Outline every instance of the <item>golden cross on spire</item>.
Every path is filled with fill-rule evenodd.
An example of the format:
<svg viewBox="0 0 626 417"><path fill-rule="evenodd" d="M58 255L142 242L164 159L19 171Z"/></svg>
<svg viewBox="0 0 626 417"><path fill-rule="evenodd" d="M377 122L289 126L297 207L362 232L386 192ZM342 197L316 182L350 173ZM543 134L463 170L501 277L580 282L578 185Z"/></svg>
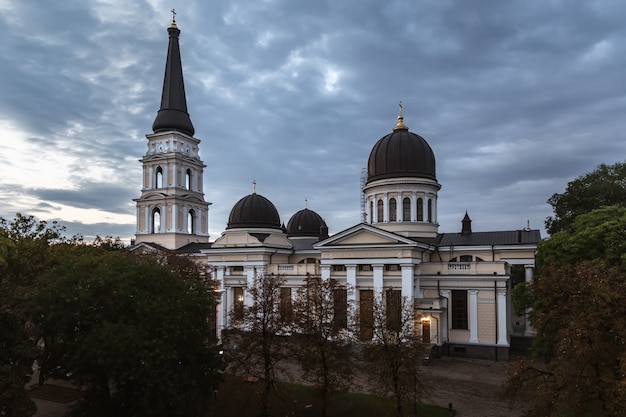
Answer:
<svg viewBox="0 0 626 417"><path fill-rule="evenodd" d="M254 179L252 183L253 185L253 194L256 194L256 182Z"/></svg>
<svg viewBox="0 0 626 417"><path fill-rule="evenodd" d="M402 101L399 102L399 107L400 109L399 114L402 115L402 112L403 108Z"/></svg>
<svg viewBox="0 0 626 417"><path fill-rule="evenodd" d="M309 199L305 198L305 209L308 209L308 200Z"/></svg>
<svg viewBox="0 0 626 417"><path fill-rule="evenodd" d="M172 17L172 22L171 27L176 28L176 23L175 19L176 13L175 9L171 9Z"/></svg>

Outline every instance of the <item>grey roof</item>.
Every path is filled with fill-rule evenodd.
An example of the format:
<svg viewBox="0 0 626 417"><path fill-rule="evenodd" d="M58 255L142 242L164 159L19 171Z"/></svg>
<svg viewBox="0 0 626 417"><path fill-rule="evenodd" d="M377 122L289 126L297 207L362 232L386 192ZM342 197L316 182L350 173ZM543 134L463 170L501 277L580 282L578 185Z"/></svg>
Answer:
<svg viewBox="0 0 626 417"><path fill-rule="evenodd" d="M188 254L199 253L203 249L207 249L211 248L212 244L213 243L205 243L193 242L188 244L187 244L176 250L177 255L178 254Z"/></svg>
<svg viewBox="0 0 626 417"><path fill-rule="evenodd" d="M313 238L304 238L290 239L291 242L295 251L308 250L315 250L313 247L314 244L320 241L320 239L316 237L311 237Z"/></svg>
<svg viewBox="0 0 626 417"><path fill-rule="evenodd" d="M438 235L435 244L440 247L443 246L473 246L496 245L513 245L536 244L541 240L540 230L525 230L500 231L486 232L474 232L466 234L458 233L445 233Z"/></svg>

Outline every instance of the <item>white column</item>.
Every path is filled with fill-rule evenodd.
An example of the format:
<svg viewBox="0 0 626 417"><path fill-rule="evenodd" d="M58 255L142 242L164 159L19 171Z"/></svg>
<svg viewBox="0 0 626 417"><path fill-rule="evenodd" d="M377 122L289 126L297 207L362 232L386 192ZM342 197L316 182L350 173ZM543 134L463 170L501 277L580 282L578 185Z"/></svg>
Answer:
<svg viewBox="0 0 626 417"><path fill-rule="evenodd" d="M410 302L415 298L414 279L414 264L401 264L402 278L402 297L406 297Z"/></svg>
<svg viewBox="0 0 626 417"><path fill-rule="evenodd" d="M146 169L149 171L148 184L145 184L145 188L153 189L156 188L155 179L154 168L155 167L151 166ZM145 182L145 169L144 171L144 184Z"/></svg>
<svg viewBox="0 0 626 417"><path fill-rule="evenodd" d="M382 294L383 284L383 266L385 265L373 265L373 283L374 297L379 296Z"/></svg>
<svg viewBox="0 0 626 417"><path fill-rule="evenodd" d="M217 336L220 341L221 339L221 335L226 325L227 321L227 314L228 310L227 297L225 290L224 281L224 267L222 266L216 268L216 280L219 292L219 296L217 300L216 313L216 320Z"/></svg>
<svg viewBox="0 0 626 417"><path fill-rule="evenodd" d="M411 195L411 221L416 223L417 219L417 195L414 191Z"/></svg>
<svg viewBox="0 0 626 417"><path fill-rule="evenodd" d="M503 345L508 346L507 321L506 288L498 288L497 291L497 301L498 309L497 313L498 327L498 336L497 345Z"/></svg>
<svg viewBox="0 0 626 417"><path fill-rule="evenodd" d="M321 276L322 280L326 280L330 279L331 275L331 265L320 265L321 272Z"/></svg>
<svg viewBox="0 0 626 417"><path fill-rule="evenodd" d="M402 197L400 192L399 191L396 197L396 220L397 222L402 221L404 221L403 216L403 197Z"/></svg>
<svg viewBox="0 0 626 417"><path fill-rule="evenodd" d="M449 341L449 324L448 326L449 321L448 317L451 311L450 300L450 290L441 290L439 295L447 301L442 300L442 304L445 301L446 313L441 315L441 333L442 342L445 342Z"/></svg>
<svg viewBox="0 0 626 417"><path fill-rule="evenodd" d="M478 336L478 325L477 302L478 290L469 290L469 305L470 337L469 343L479 343Z"/></svg>
<svg viewBox="0 0 626 417"><path fill-rule="evenodd" d="M247 289L245 292L245 301L244 299L245 306L249 307L253 305L254 300L253 299L250 289L254 287L255 283L255 266L244 266L244 270L246 277Z"/></svg>
<svg viewBox="0 0 626 417"><path fill-rule="evenodd" d="M172 230L175 231L179 231L177 227L178 207L177 203L172 203ZM184 229L186 232L186 223L187 219L185 215L184 217Z"/></svg>
<svg viewBox="0 0 626 417"><path fill-rule="evenodd" d="M346 277L348 304L351 305L356 305L356 292L357 294L356 285L356 273L357 265L346 265Z"/></svg>
<svg viewBox="0 0 626 417"><path fill-rule="evenodd" d="M151 227L152 218L151 217L151 211L149 206L145 206L144 209L145 216L144 217L144 230L147 234L152 232Z"/></svg>
<svg viewBox="0 0 626 417"><path fill-rule="evenodd" d="M525 311L525 323L524 336L533 336L537 333L530 323L529 319L529 315L532 309L528 308ZM534 265L528 264L530 265L524 265L525 271L525 281L528 285L533 282L534 270Z"/></svg>

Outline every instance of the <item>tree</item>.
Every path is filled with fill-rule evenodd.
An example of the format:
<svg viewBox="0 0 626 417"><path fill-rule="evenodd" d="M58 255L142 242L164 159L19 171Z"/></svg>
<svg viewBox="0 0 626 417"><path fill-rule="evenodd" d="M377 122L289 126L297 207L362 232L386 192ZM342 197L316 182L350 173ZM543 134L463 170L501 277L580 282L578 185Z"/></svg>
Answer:
<svg viewBox="0 0 626 417"><path fill-rule="evenodd" d="M86 391L76 411L76 415L100 416L109 415L132 416L205 416L208 409L210 394L219 381L220 362L207 325L208 313L215 305L212 293L200 279L176 275L166 266L156 264L153 259L135 257L126 252L84 245L66 245L58 263L40 278L28 299L33 317L39 317L38 324L49 329L51 375L56 370L68 375Z"/></svg>
<svg viewBox="0 0 626 417"><path fill-rule="evenodd" d="M20 301L24 294L28 292L36 278L52 264L53 260L49 250L50 243L61 241L64 229L55 222L50 225L44 221L38 221L32 216L24 216L18 213L14 219L10 221L0 217L0 416L29 416L34 413L35 407L24 387L32 374L32 366L37 352L35 344L36 337L32 333L26 313Z"/></svg>
<svg viewBox="0 0 626 417"><path fill-rule="evenodd" d="M534 358L522 358L510 372L507 393L512 398L525 393L531 395L532 416L618 416L626 399L626 257L626 208L609 206L576 216L568 229L556 233L538 245L537 259L537 272L532 283L523 285L526 298L520 308L531 307L529 318L537 333L533 346Z"/></svg>
<svg viewBox="0 0 626 417"><path fill-rule="evenodd" d="M269 397L274 387L276 369L278 364L288 356L281 336L287 334L289 327L288 322L280 315L281 292L285 279L280 276L259 274L252 285L247 288L247 296L251 303L243 307L243 312L231 311L229 339L227 343L231 347L228 351L228 358L233 364L234 372L264 381L261 392L262 416L269 416Z"/></svg>
<svg viewBox="0 0 626 417"><path fill-rule="evenodd" d="M293 338L297 355L303 368L305 377L319 388L322 399L321 416L326 417L330 393L335 390L348 389L351 384L354 367L351 351L351 339L348 327L352 319L350 314L352 309L347 298L349 289L333 280L322 280L318 277L308 277L305 286L299 289L293 308L296 317Z"/></svg>
<svg viewBox="0 0 626 417"><path fill-rule="evenodd" d="M413 406L413 414L416 415L417 405L425 393L426 387L420 382L419 369L426 352L426 346L415 332L414 327L415 314L412 301L402 296L399 290L386 290L384 298L379 295L374 297L373 318L373 339L370 345L365 345L365 354L372 366L372 379L380 389L382 395L390 395L394 400L397 417L403 417L403 404L411 399Z"/></svg>
<svg viewBox="0 0 626 417"><path fill-rule="evenodd" d="M592 172L579 177L569 183L565 192L553 194L547 201L553 208L554 215L545 219L546 231L551 235L559 231L567 230L577 216L605 206L614 206L623 207L626 203L626 163L616 163L612 165L601 164Z"/></svg>

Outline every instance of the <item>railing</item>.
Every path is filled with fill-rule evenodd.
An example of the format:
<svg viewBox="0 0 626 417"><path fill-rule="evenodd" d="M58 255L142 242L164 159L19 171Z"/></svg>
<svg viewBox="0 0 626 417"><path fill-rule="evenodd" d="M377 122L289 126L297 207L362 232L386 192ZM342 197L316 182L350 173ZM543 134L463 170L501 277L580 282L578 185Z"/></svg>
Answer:
<svg viewBox="0 0 626 417"><path fill-rule="evenodd" d="M430 263L423 263L420 267L420 274L423 275L506 275L505 262L432 262Z"/></svg>

